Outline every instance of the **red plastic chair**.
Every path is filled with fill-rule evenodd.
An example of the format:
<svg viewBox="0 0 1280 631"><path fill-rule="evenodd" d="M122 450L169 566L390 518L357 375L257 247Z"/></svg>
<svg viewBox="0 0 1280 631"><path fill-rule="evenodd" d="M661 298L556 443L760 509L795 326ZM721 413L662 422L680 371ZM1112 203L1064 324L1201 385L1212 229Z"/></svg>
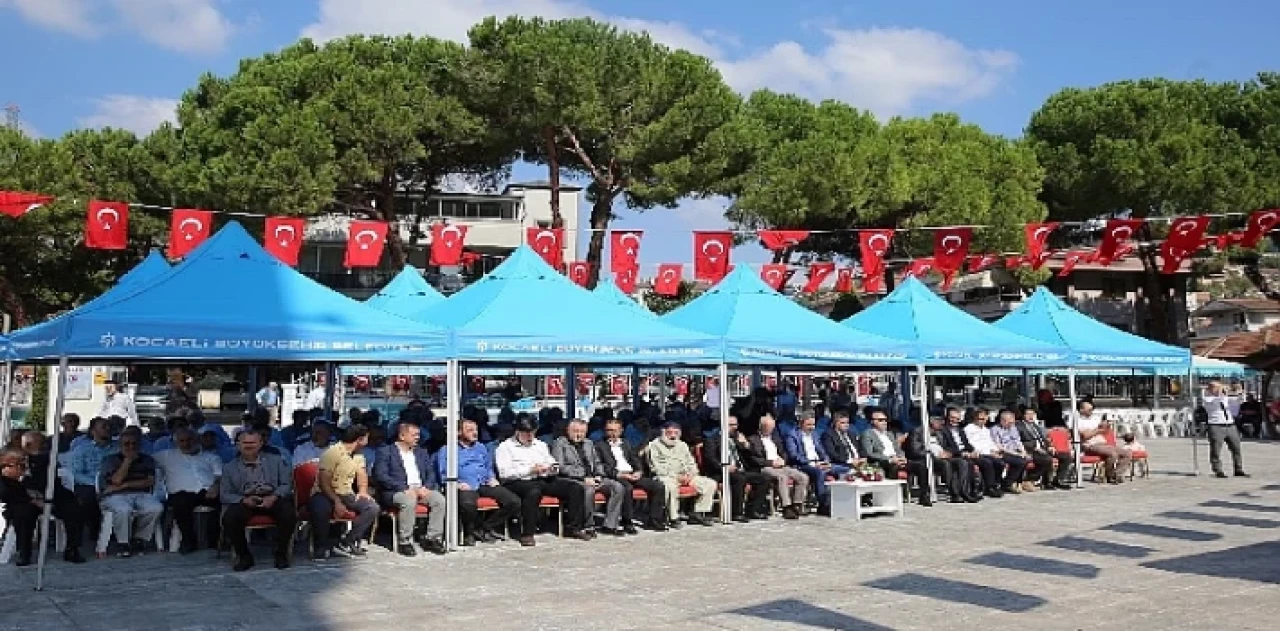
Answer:
<svg viewBox="0 0 1280 631"><path fill-rule="evenodd" d="M309 509L307 504L313 493L319 473L319 464L315 460L295 466L293 472L294 498L296 511L299 519L300 529L309 525L310 515ZM335 519L330 515L330 522L336 521L345 524L349 528L357 515L353 511L347 510L343 507L345 511L341 518Z"/></svg>
<svg viewBox="0 0 1280 631"><path fill-rule="evenodd" d="M557 514L557 531L559 536L563 536L564 530L563 513L560 502L556 497L545 496L541 498L539 506L544 510L555 510ZM477 510L483 512L496 510L500 507L496 500L486 497L480 497L477 501ZM509 536L508 525L504 523L504 530Z"/></svg>

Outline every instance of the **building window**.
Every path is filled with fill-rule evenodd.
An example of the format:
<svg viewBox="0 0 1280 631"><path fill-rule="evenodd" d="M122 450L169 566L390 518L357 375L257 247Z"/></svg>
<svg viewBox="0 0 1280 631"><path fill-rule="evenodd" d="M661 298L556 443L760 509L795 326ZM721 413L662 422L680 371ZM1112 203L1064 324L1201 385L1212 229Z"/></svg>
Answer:
<svg viewBox="0 0 1280 631"><path fill-rule="evenodd" d="M1129 290L1125 279L1105 276L1102 279L1102 287L1101 292L1102 296L1109 298L1124 298Z"/></svg>

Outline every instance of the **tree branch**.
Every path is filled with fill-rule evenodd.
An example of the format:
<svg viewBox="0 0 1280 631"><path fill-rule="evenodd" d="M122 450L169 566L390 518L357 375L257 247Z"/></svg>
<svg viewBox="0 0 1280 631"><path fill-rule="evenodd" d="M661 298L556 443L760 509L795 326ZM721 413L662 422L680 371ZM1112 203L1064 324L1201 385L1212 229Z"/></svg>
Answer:
<svg viewBox="0 0 1280 631"><path fill-rule="evenodd" d="M577 137L567 124L561 128L565 136L571 141L573 151L593 175L598 184L607 189L611 187L612 183L605 177L582 147Z"/></svg>

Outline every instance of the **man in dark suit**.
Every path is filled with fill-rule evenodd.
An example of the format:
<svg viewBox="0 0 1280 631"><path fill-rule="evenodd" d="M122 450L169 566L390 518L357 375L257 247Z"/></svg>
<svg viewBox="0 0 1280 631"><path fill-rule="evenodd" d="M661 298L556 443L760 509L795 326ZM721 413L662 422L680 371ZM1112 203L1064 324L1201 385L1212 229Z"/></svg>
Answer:
<svg viewBox="0 0 1280 631"><path fill-rule="evenodd" d="M978 466L982 479L982 486L988 496L997 498L1003 495L1000 486L1000 479L989 459L982 458L970 443L962 426L962 418L960 410L950 406L946 411L947 417L947 424L938 434L940 445L944 451L962 458L971 464Z"/></svg>
<svg viewBox="0 0 1280 631"><path fill-rule="evenodd" d="M641 524L647 529L661 531L667 530L666 520L665 491L663 483L655 478L645 477L643 460L639 457L634 448L623 439L623 422L617 419L608 419L604 426L605 437L595 443L595 449L604 470L604 477L617 482L623 487L622 518L622 531L628 534L638 534L633 522L635 515L641 512L640 502L647 502L647 510ZM646 500L636 500L633 493L637 487L645 493Z"/></svg>
<svg viewBox="0 0 1280 631"><path fill-rule="evenodd" d="M1040 482L1043 489L1070 490L1068 479L1073 458L1071 452L1058 452L1053 449L1046 432L1041 426L1036 417L1035 408L1023 408L1022 417L1016 424L1016 428L1027 452L1033 460L1041 478ZM1053 472L1053 464L1056 460L1057 466L1056 478Z"/></svg>
<svg viewBox="0 0 1280 631"><path fill-rule="evenodd" d="M416 556L414 540L426 551L436 554L444 554L446 550L444 543L445 498L436 488L438 484L428 452L419 446L420 427L412 423L399 423L396 442L379 448L375 461L373 477L379 504L385 509L398 509L398 527L396 549L402 556ZM426 530L418 527L417 508L420 504L428 508Z"/></svg>
<svg viewBox="0 0 1280 631"><path fill-rule="evenodd" d="M828 431L822 433L820 440L824 451L827 455L832 467L831 472L837 476L843 475L849 472L854 468L865 463L865 459L860 452L856 444L857 440L850 430L850 417L848 411L839 411L834 414L832 425Z"/></svg>
<svg viewBox="0 0 1280 631"><path fill-rule="evenodd" d="M744 467L742 453L750 448L746 437L738 431L737 417L729 416L728 423L730 443L728 458L728 481L725 486L731 491L731 516L734 521L745 523L751 519L769 519L768 492L771 479L768 475L757 471L747 471ZM720 448L721 436L720 431L714 431L703 444L703 474L724 484L724 471Z"/></svg>
<svg viewBox="0 0 1280 631"><path fill-rule="evenodd" d="M948 489L951 503L978 502L982 498L972 491L972 463L957 452L949 451L942 447L943 442L944 424L941 418L935 417L931 419L928 427L921 426L912 431L905 446L906 456L911 462L918 462L920 467L926 467L926 453L932 456L935 473L941 476ZM929 432L927 441L925 432Z"/></svg>
<svg viewBox="0 0 1280 631"><path fill-rule="evenodd" d="M784 443L789 464L807 475L814 484L817 497L820 514L829 514L829 491L826 484L827 474L835 475L832 471L832 465L816 430L816 419L813 412L805 412L796 430L785 437Z"/></svg>
<svg viewBox="0 0 1280 631"><path fill-rule="evenodd" d="M805 501L808 495L809 475L786 464L786 452L780 432L776 430L775 422L772 416L766 413L759 418L759 433L750 437L747 464L752 470L761 472L770 476L774 489L783 506L783 519L798 519L805 510Z"/></svg>

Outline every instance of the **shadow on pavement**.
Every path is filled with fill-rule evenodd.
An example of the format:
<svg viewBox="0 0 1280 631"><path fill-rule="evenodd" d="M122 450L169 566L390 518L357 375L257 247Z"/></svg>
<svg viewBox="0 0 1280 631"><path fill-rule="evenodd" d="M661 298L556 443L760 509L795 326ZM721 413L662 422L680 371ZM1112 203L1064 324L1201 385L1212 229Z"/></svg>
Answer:
<svg viewBox="0 0 1280 631"><path fill-rule="evenodd" d="M1039 557L998 552L994 552L965 560L967 563L1026 572L1039 575L1046 574L1071 578L1092 579L1097 578L1100 572L1099 568L1093 565L1056 560Z"/></svg>
<svg viewBox="0 0 1280 631"><path fill-rule="evenodd" d="M813 605L797 599L783 599L728 611L727 613L758 618L771 621L788 623L823 629L839 629L877 631L887 631L891 628L862 620L840 612Z"/></svg>
<svg viewBox="0 0 1280 631"><path fill-rule="evenodd" d="M1273 520L1219 515L1187 511L1168 511L1162 513L1158 513L1157 516L1166 518L1187 520L1264 529L1280 528L1280 521Z"/></svg>
<svg viewBox="0 0 1280 631"><path fill-rule="evenodd" d="M866 587L930 598L945 602L966 604L1013 613L1019 613L1029 611L1048 603L1045 599L1008 590L970 583L932 577L911 573L862 583Z"/></svg>
<svg viewBox="0 0 1280 631"><path fill-rule="evenodd" d="M1072 536L1066 536L1041 542L1042 545L1081 552L1126 558L1143 558L1157 551L1147 547L1107 542Z"/></svg>
<svg viewBox="0 0 1280 631"><path fill-rule="evenodd" d="M1221 534L1133 522L1121 522L1102 527L1100 530L1143 535L1188 541L1201 542L1214 541L1222 538Z"/></svg>
<svg viewBox="0 0 1280 631"><path fill-rule="evenodd" d="M1212 500L1200 503L1198 506L1220 508L1269 513L1280 513L1280 507L1276 506L1269 506L1257 504L1219 500Z"/></svg>
<svg viewBox="0 0 1280 631"><path fill-rule="evenodd" d="M1191 555L1141 564L1143 567L1183 574L1239 579L1280 585L1280 563L1276 563L1280 556L1280 540L1206 553Z"/></svg>

